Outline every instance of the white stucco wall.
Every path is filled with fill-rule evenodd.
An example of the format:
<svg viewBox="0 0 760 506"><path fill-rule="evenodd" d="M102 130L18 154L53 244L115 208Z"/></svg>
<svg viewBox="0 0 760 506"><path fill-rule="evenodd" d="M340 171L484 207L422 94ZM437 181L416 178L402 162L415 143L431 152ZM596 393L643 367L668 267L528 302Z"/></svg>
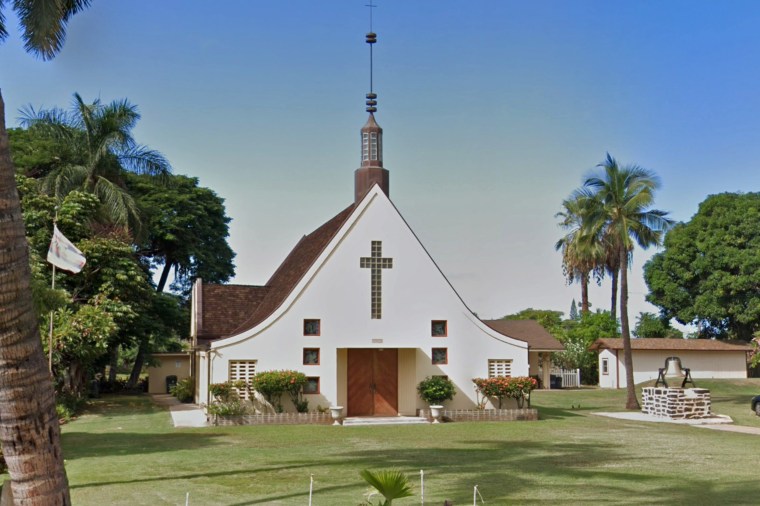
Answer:
<svg viewBox="0 0 760 506"><path fill-rule="evenodd" d="M228 380L228 360L257 359L257 371L284 369L295 369L320 378L321 395L308 396L311 406L335 404L345 398L345 386L340 385L340 374L345 378L345 358L338 360L347 348L398 348L401 352L399 356L399 409L409 414L412 405L409 390L427 375L447 375L457 385L459 392L449 406L453 408L473 407L476 398L471 379L488 376L488 359L512 359L512 376L528 375L528 356L526 343L503 336L484 325L468 310L385 195L375 187L280 309L254 329L212 344L210 381L214 383ZM370 269L360 268L360 257L370 257L371 241L382 241L382 256L393 258L393 268L382 270L382 319L370 319ZM303 319L321 319L321 336L303 336ZM320 348L320 365L302 366L303 348ZM449 337L431 337L431 320L447 320ZM448 348L448 365L431 365L432 348ZM417 398L413 404L418 408L425 405ZM406 370L413 363L415 368L413 376Z"/></svg>
<svg viewBox="0 0 760 506"><path fill-rule="evenodd" d="M665 361L668 357L677 356L681 359L682 366L691 370L692 379L735 378L746 378L746 353L742 351L664 351L634 350L633 354L634 372L634 383L638 384L647 381L657 379L659 368L664 367ZM618 378L615 368L619 368L619 378L620 388L626 387L624 355L621 349L618 353L619 361L615 362L615 350L604 350L599 353L600 387L607 388L616 388L616 382ZM607 379L602 376L602 360L609 357L610 371Z"/></svg>

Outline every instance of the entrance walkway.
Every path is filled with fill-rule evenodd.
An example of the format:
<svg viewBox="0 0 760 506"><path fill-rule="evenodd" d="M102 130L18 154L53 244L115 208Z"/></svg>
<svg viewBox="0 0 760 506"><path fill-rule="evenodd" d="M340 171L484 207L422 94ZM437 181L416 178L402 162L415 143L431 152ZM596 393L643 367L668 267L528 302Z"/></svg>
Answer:
<svg viewBox="0 0 760 506"><path fill-rule="evenodd" d="M594 415L637 421L657 422L666 423L684 424L699 428L740 433L755 435L760 435L760 427L733 425L733 421L730 417L723 415L715 415L714 417L703 419L681 419L675 420L662 417L657 417L639 412L604 412L591 413Z"/></svg>
<svg viewBox="0 0 760 506"><path fill-rule="evenodd" d="M204 427L208 426L206 415L198 405L181 403L173 396L169 394L151 394L154 403L160 406L165 406L169 409L172 419L175 428L180 427Z"/></svg>

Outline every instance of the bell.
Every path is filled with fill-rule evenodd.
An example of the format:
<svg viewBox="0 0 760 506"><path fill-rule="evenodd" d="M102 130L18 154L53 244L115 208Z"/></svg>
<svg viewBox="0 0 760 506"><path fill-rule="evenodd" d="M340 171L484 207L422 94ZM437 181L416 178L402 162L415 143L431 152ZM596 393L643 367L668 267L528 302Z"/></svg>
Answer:
<svg viewBox="0 0 760 506"><path fill-rule="evenodd" d="M665 376L667 378L674 378L676 377L681 378L685 376L680 359L679 357L670 357L666 359Z"/></svg>

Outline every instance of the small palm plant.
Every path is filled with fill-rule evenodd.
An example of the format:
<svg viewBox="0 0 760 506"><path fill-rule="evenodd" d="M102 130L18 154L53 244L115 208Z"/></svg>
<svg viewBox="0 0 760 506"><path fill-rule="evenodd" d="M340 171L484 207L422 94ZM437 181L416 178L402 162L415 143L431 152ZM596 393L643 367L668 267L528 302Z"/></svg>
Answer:
<svg viewBox="0 0 760 506"><path fill-rule="evenodd" d="M378 504L377 506L391 506L393 500L412 496L412 489L407 476L398 470L380 470L375 472L365 469L359 473L365 481L374 488L385 498L384 502Z"/></svg>

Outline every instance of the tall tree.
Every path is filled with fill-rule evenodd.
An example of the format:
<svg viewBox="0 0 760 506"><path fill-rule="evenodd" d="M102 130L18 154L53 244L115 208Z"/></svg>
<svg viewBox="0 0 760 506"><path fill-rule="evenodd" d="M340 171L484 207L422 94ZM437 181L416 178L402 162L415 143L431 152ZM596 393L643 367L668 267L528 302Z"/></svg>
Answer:
<svg viewBox="0 0 760 506"><path fill-rule="evenodd" d="M562 219L558 225L568 232L555 243L555 249L562 252L562 267L568 283L577 282L581 284L581 314L589 313L589 303L588 286L592 274L598 279L602 272L601 268L604 251L601 244L587 226L587 218L590 208L590 201L582 195L575 198L567 199L562 202L563 210L554 216Z"/></svg>
<svg viewBox="0 0 760 506"><path fill-rule="evenodd" d="M666 319L674 318L682 324L698 325L700 337L734 338L749 341L760 328L760 305L759 301L760 271L760 193L724 193L710 196L701 203L697 212L688 222L678 224L669 231L664 242L664 250L656 254L644 267L644 278L650 290L646 300L659 307Z"/></svg>
<svg viewBox="0 0 760 506"><path fill-rule="evenodd" d="M159 269L161 273L156 291L164 292L170 272L174 271L174 287L187 296L194 280L199 277L209 282L220 283L228 281L234 274L234 253L228 243L230 218L226 214L223 199L210 189L199 186L198 179L182 175L169 175L161 185L156 184L155 178L142 175L131 175L127 181L128 190L133 194L145 217L144 232L138 244L138 254Z"/></svg>
<svg viewBox="0 0 760 506"><path fill-rule="evenodd" d="M606 241L617 251L620 261L620 311L621 331L624 347L624 360L626 371L627 392L626 409L640 409L635 393L628 313L628 280L629 258L636 244L645 249L651 246L660 244L664 233L674 222L667 217L667 212L649 208L654 202L654 194L660 185L659 180L654 173L636 165L619 166L616 160L608 154L606 158L599 166L602 170L601 174L587 178L582 188L578 190L577 197L596 203L589 211L586 226L589 233Z"/></svg>
<svg viewBox="0 0 760 506"><path fill-rule="evenodd" d="M105 104L97 100L90 104L85 103L78 93L74 93L74 99L70 111L55 108L36 111L30 107L24 109L21 121L25 127L43 132L67 148L67 152L76 153L76 162L65 164L51 171L45 179L44 189L49 193L61 198L74 189L81 189L95 194L102 203L105 217L115 224L133 228L141 222L136 203L125 187L125 172L145 173L155 175L164 175L170 172L170 166L167 160L158 152L136 143L131 132L140 117L135 105L124 99Z"/></svg>
<svg viewBox="0 0 760 506"><path fill-rule="evenodd" d="M30 505L67 505L71 503L60 445L60 431L56 414L54 396L42 347L31 295L31 279L28 251L5 125L5 107L0 95L0 243L2 250L0 258L0 390L0 438L11 481L14 503ZM65 39L66 25L72 16L89 5L89 0L32 0L12 2L13 8L20 18L26 50L44 59L50 59L59 52ZM0 41L6 40L5 17L0 9Z"/></svg>

